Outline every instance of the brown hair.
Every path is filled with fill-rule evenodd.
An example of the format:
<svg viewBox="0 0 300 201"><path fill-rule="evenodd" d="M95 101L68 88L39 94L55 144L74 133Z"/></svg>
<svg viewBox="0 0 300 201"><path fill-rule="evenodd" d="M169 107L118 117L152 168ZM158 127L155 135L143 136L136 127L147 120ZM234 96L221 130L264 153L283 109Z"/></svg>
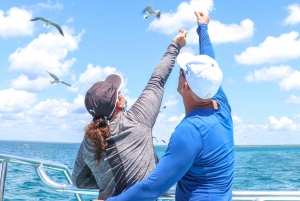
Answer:
<svg viewBox="0 0 300 201"><path fill-rule="evenodd" d="M102 151L105 150L108 144L106 141L110 133L110 127L107 123L106 121L101 118L99 119L91 121L87 126L86 125L84 130L85 132L85 137L86 137L91 140L91 141L95 146L95 151L94 158L96 162L96 164L98 164L100 159L101 159Z"/></svg>

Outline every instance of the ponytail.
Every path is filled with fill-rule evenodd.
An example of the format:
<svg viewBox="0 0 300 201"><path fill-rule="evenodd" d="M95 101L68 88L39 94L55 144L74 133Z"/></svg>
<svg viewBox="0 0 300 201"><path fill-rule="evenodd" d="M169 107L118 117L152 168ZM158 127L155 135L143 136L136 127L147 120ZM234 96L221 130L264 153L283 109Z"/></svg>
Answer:
<svg viewBox="0 0 300 201"><path fill-rule="evenodd" d="M98 164L100 159L101 159L102 151L105 150L108 144L105 140L109 137L110 131L109 121L103 118L101 118L95 119L94 117L93 121L91 121L87 126L86 125L84 130L85 132L85 137L87 137L95 146L95 151L94 158L96 162L96 164Z"/></svg>

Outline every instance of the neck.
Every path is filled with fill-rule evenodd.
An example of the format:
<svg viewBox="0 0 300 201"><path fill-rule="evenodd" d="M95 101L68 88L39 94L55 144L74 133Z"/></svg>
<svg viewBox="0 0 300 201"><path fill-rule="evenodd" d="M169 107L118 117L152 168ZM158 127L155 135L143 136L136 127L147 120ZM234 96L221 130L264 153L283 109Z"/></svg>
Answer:
<svg viewBox="0 0 300 201"><path fill-rule="evenodd" d="M211 108L216 110L218 109L218 105L217 102L211 99L207 100L202 100L196 101L191 97L190 96L183 99L183 100L185 108L185 113L186 115L190 112L195 109L202 108Z"/></svg>

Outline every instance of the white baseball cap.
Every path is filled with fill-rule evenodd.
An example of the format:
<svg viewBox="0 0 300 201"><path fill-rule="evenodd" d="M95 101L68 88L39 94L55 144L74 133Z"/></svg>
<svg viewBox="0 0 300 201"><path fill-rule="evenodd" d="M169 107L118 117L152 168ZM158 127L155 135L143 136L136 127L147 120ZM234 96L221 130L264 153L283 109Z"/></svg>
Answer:
<svg viewBox="0 0 300 201"><path fill-rule="evenodd" d="M177 62L184 71L185 78L188 84L191 89L199 98L204 99L209 99L213 97L217 92L221 84L222 79L223 75L216 61L210 57L206 55L198 55L194 56L193 54L186 52L182 52L184 53L179 54L177 58Z"/></svg>

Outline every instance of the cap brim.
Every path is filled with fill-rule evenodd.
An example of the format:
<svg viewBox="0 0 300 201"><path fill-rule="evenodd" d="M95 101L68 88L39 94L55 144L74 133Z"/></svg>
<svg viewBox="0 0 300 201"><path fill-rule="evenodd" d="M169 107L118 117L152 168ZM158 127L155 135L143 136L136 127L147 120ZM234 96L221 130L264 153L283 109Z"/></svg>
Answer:
<svg viewBox="0 0 300 201"><path fill-rule="evenodd" d="M185 69L186 64L193 60L194 57L196 57L192 54L188 52L182 52L184 53L180 53L177 58L177 62L181 68Z"/></svg>
<svg viewBox="0 0 300 201"><path fill-rule="evenodd" d="M116 74L112 74L108 76L105 80L106 81L113 83L115 87L117 87L119 91L121 84L122 86L123 79L120 75Z"/></svg>

